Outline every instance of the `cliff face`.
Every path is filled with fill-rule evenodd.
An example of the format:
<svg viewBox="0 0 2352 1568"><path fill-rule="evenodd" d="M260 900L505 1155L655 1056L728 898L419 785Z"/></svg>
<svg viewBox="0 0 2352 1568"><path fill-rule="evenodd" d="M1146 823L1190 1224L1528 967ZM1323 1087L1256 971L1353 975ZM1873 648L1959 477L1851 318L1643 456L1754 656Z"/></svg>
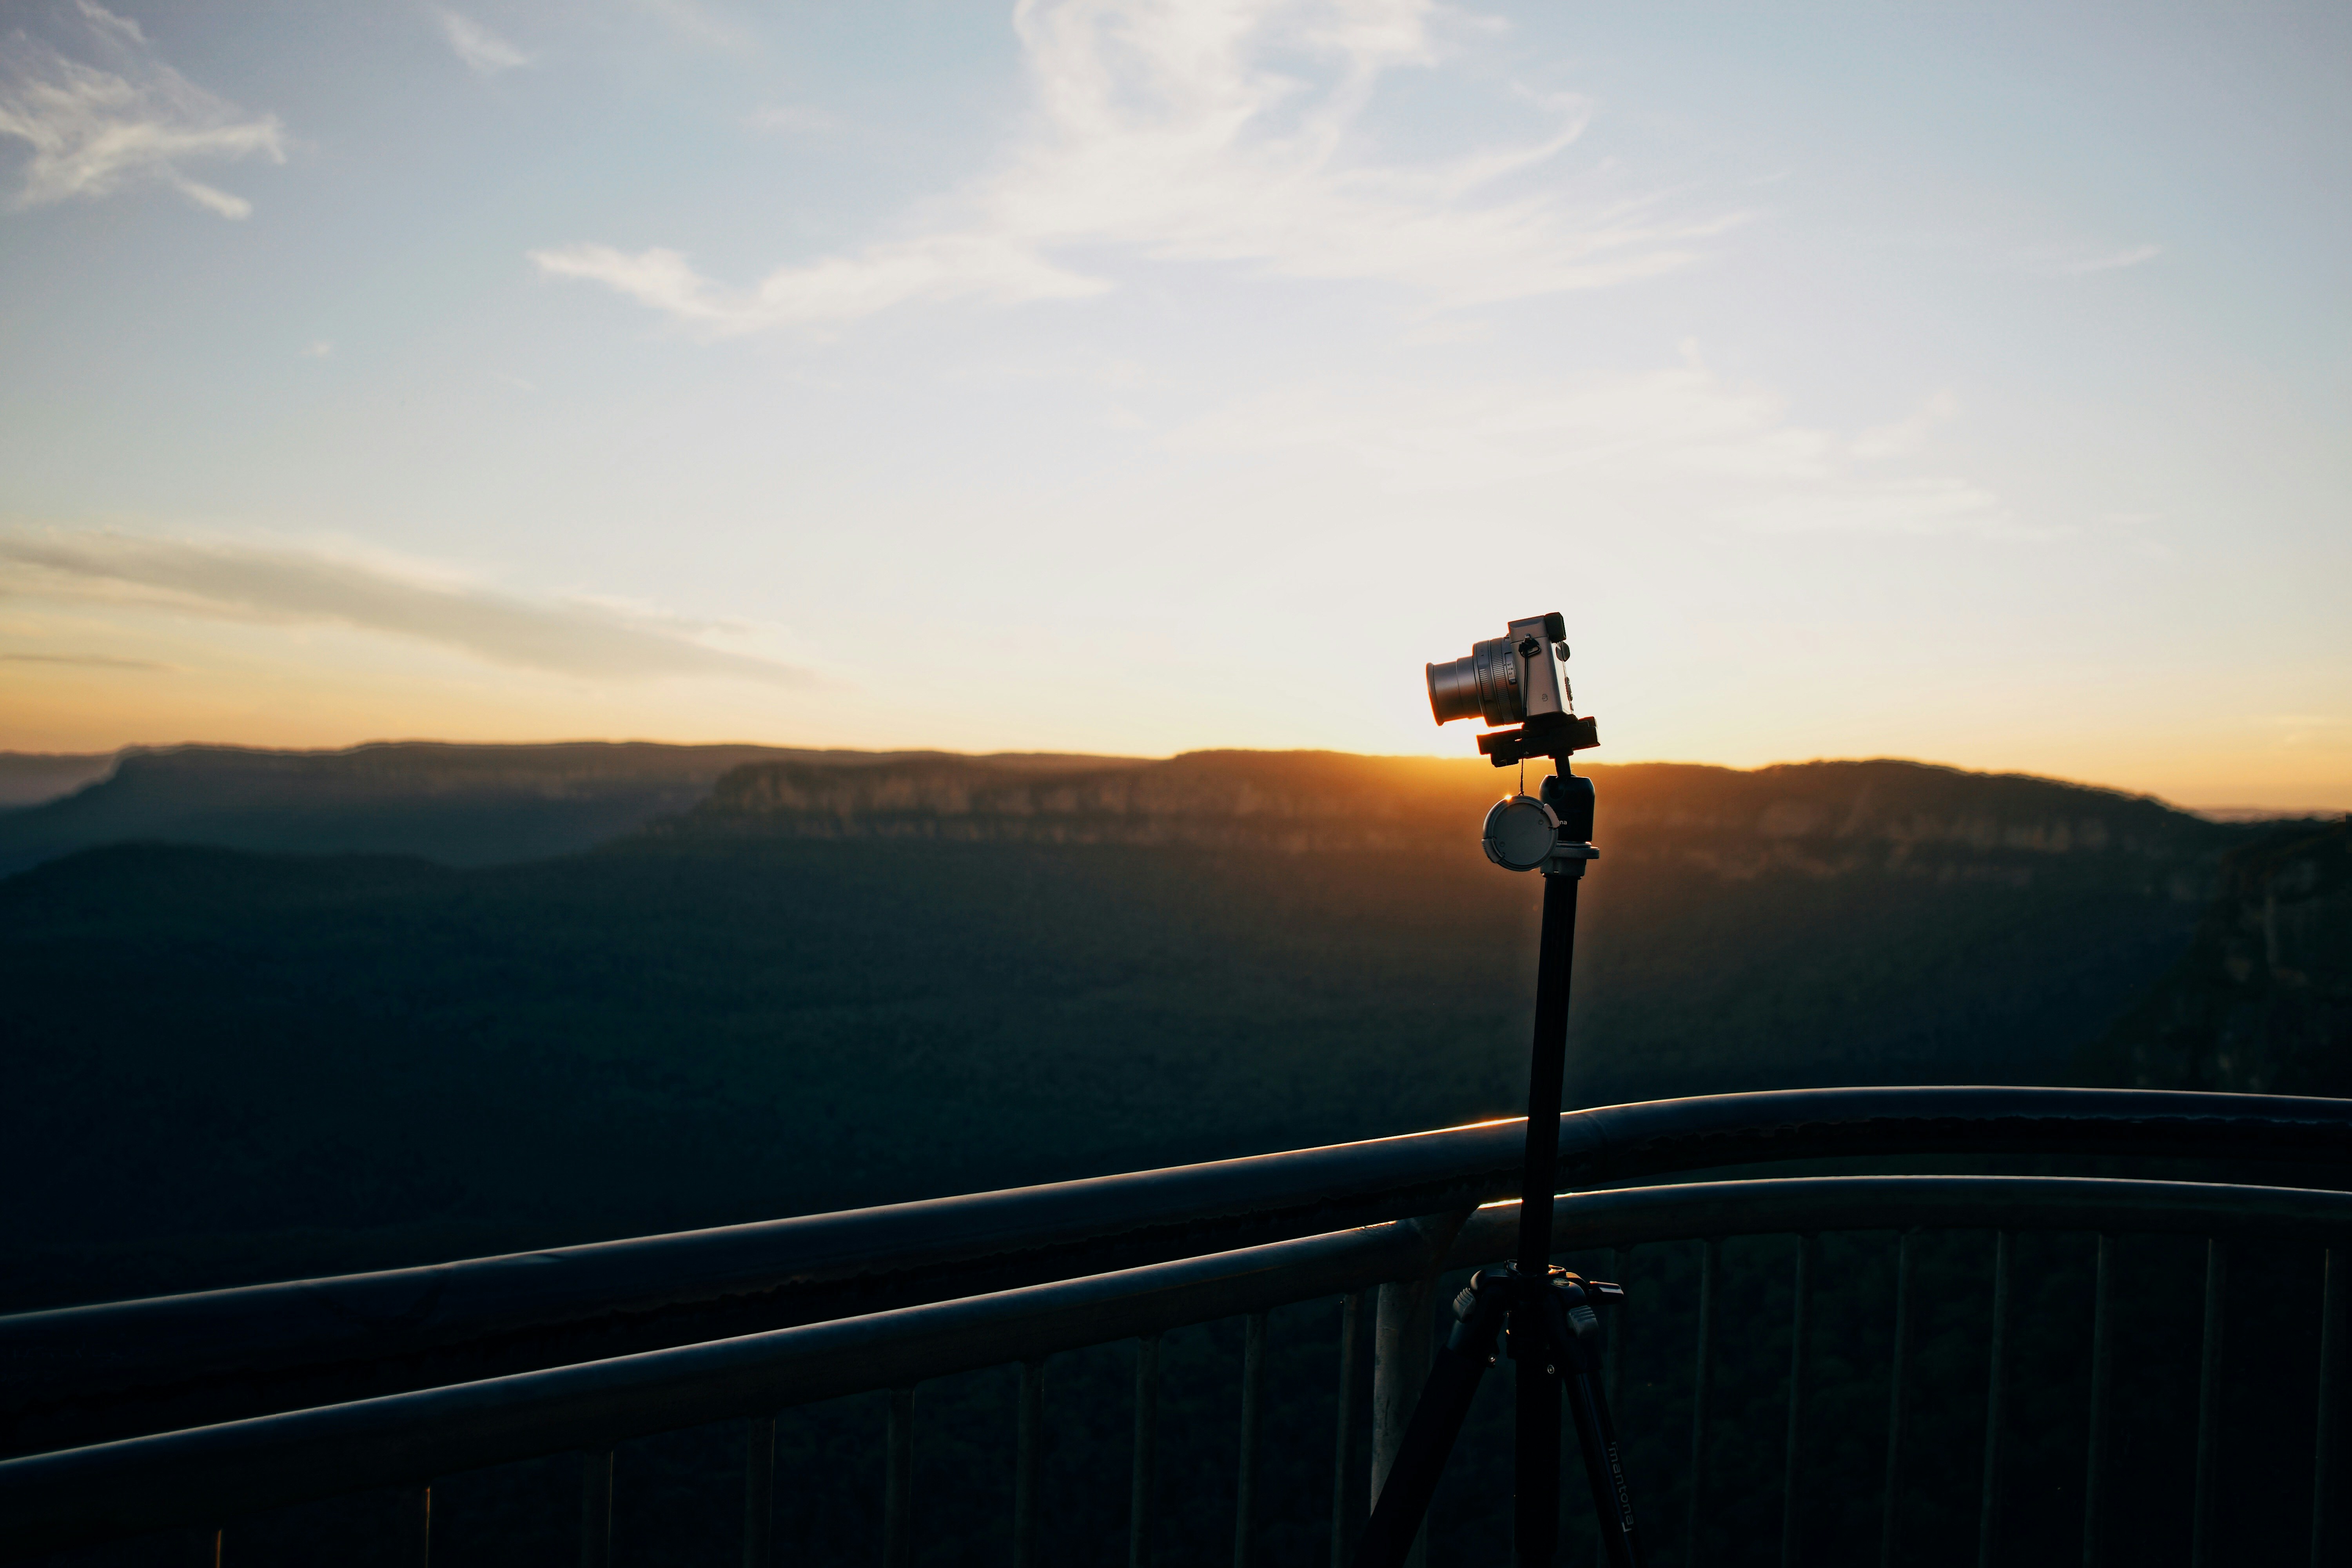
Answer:
<svg viewBox="0 0 2352 1568"><path fill-rule="evenodd" d="M1460 764L1326 753L1203 752L1168 760L1009 771L981 759L926 758L841 768L778 762L746 765L726 774L695 813L664 830L683 835L722 833L792 838L905 837L1068 844L1261 846L1292 852L1391 847L1459 829L1465 810L1474 826L1487 800Z"/></svg>
<svg viewBox="0 0 2352 1568"><path fill-rule="evenodd" d="M1588 1102L1806 1081L2048 1081L2155 981L2186 947L2226 852L2254 830L2214 824L2140 797L2031 777L1979 774L1901 761L1794 763L1750 771L1681 764L1594 764L1601 859L1582 890L1578 1051L1570 1082ZM730 772L697 810L657 827L647 845L703 845L746 855L798 841L969 847L1009 858L1144 853L1126 871L1265 900L1279 885L1365 881L1357 932L1412 911L1449 911L1433 944L1462 943L1496 910L1531 910L1537 881L1494 872L1475 847L1486 807L1517 786L1517 773L1473 760L1385 759L1319 753L1206 752L1146 764L1043 767L1017 776L948 757L835 768L768 761ZM1516 974L1498 971L1485 984L1512 994Z"/></svg>
<svg viewBox="0 0 2352 1568"><path fill-rule="evenodd" d="M1158 763L1039 768L1014 773L973 759L926 758L845 767L763 761L730 771L694 812L658 829L665 837L722 835L794 838L885 838L1228 847L1290 853L1457 847L1474 839L1486 805L1516 787L1517 774L1475 763L1307 753L1202 752ZM1608 856L1669 863L1735 880L1782 874L1818 879L1862 873L2032 885L2037 877L2094 862L2168 899L2200 900L2233 832L2139 797L2050 781L1885 761L1781 765L1749 772L1681 764L1591 765L1601 797L1599 839Z"/></svg>
<svg viewBox="0 0 2352 1568"><path fill-rule="evenodd" d="M2352 1092L2352 847L2347 847L2347 821L2284 826L2227 855L2219 868L2219 889L2186 954L2144 1003L2125 1016L2084 1058L2086 1077L2147 1087L2344 1095Z"/></svg>
<svg viewBox="0 0 2352 1568"><path fill-rule="evenodd" d="M108 776L68 796L0 815L0 876L89 846L152 839L270 853L406 853L457 866L499 864L575 852L696 805L728 770L765 759L815 769L896 761L871 753L793 751L751 745L679 746L631 742L484 745L393 742L325 752L194 746L128 752ZM1070 766L1070 758L966 759L978 767Z"/></svg>

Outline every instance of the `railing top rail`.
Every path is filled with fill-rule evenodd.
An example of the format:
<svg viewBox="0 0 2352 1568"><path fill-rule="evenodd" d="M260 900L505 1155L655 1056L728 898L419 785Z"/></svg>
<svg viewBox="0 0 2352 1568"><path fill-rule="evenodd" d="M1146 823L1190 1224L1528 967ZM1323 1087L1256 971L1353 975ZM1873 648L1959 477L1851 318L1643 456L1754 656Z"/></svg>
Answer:
<svg viewBox="0 0 2352 1568"><path fill-rule="evenodd" d="M1412 1277L1439 1266L1482 1262L1510 1250L1517 1205L1484 1208L1458 1234L1448 1221L1403 1221L751 1335L0 1461L0 1560L581 1447L968 1371ZM2066 1177L1897 1176L1804 1178L1684 1184L1582 1194L1557 1210L1553 1241L1561 1249L1705 1235L1951 1226L2338 1237L2352 1234L2352 1192Z"/></svg>
<svg viewBox="0 0 2352 1568"><path fill-rule="evenodd" d="M1517 1118L1431 1132L1003 1191L415 1268L0 1317L0 1449L21 1451L591 1360L1242 1247L1484 1203L1513 1192L1525 1125ZM1643 1102L1564 1114L1558 1179L1562 1187L1785 1160L1941 1152L2231 1157L2352 1164L2352 1101L2145 1090L1928 1087L1774 1091Z"/></svg>
<svg viewBox="0 0 2352 1568"><path fill-rule="evenodd" d="M1998 1229L2279 1237L2352 1236L2352 1192L2224 1184L2060 1176L1885 1176L1864 1175L1690 1183L1570 1194L1559 1202L1553 1230L1555 1250L1570 1251L1701 1238L1868 1230ZM1507 1258L1516 1232L1516 1205L1485 1206L1467 1220L1446 1249L1445 1267L1466 1267Z"/></svg>

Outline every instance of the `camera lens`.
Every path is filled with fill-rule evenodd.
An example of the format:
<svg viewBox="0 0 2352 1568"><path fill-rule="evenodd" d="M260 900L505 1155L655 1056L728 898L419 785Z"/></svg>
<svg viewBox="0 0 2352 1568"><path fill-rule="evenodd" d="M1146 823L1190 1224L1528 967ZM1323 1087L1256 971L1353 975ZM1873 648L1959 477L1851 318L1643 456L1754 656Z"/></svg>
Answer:
<svg viewBox="0 0 2352 1568"><path fill-rule="evenodd" d="M1438 664L1433 663L1425 667L1431 706L1437 723L1442 725L1457 719L1476 717L1481 711L1475 655Z"/></svg>
<svg viewBox="0 0 2352 1568"><path fill-rule="evenodd" d="M1512 639L1507 637L1476 643L1470 657L1425 667L1432 710L1439 725L1456 719L1482 717L1488 724L1499 726L1519 722L1525 716L1519 659Z"/></svg>

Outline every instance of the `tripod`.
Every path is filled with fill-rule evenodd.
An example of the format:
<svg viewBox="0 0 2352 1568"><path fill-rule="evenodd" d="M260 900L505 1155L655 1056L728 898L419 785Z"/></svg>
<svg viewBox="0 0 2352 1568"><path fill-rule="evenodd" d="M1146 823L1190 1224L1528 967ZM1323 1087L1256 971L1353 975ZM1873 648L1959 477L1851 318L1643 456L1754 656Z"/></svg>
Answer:
<svg viewBox="0 0 2352 1568"><path fill-rule="evenodd" d="M1402 1568L1484 1372L1495 1363L1499 1337L1516 1363L1515 1555L1519 1568L1550 1568L1557 1548L1562 1394L1568 1401L1611 1568L1640 1568L1642 1559L1613 1426L1600 1379L1598 1305L1622 1300L1618 1285L1587 1279L1549 1263L1574 926L1579 885L1586 861L1598 857L1590 843L1594 797L1591 781L1572 773L1566 748L1551 753L1558 772L1542 785L1542 804L1559 821L1553 847L1541 863L1545 883L1520 1211L1515 1262L1480 1272L1453 1303L1457 1321L1433 1365L1359 1547L1355 1568ZM1480 739L1499 766L1540 752L1538 737L1523 732Z"/></svg>

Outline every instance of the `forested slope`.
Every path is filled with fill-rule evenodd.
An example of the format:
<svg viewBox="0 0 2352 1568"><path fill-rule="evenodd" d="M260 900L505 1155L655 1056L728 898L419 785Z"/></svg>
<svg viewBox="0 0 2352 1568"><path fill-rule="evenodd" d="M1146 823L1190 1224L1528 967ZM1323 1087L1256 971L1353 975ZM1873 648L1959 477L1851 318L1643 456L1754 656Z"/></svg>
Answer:
<svg viewBox="0 0 2352 1568"><path fill-rule="evenodd" d="M20 1194L0 1234L16 1305L641 1232L1411 1130L1518 1110L1538 882L1488 867L1474 844L1480 810L1507 779L1479 765L1223 752L1152 764L1002 765L943 759L759 763L729 773L700 807L589 854L466 869L395 858L270 856L151 845L90 850L0 881L0 984L11 998L18 1091L0 1106L0 1175ZM2053 1080L2182 952L2232 830L2107 792L1887 762L1735 771L1659 765L1599 769L1602 858L1585 885L1570 1090L1582 1102L1817 1081Z"/></svg>

